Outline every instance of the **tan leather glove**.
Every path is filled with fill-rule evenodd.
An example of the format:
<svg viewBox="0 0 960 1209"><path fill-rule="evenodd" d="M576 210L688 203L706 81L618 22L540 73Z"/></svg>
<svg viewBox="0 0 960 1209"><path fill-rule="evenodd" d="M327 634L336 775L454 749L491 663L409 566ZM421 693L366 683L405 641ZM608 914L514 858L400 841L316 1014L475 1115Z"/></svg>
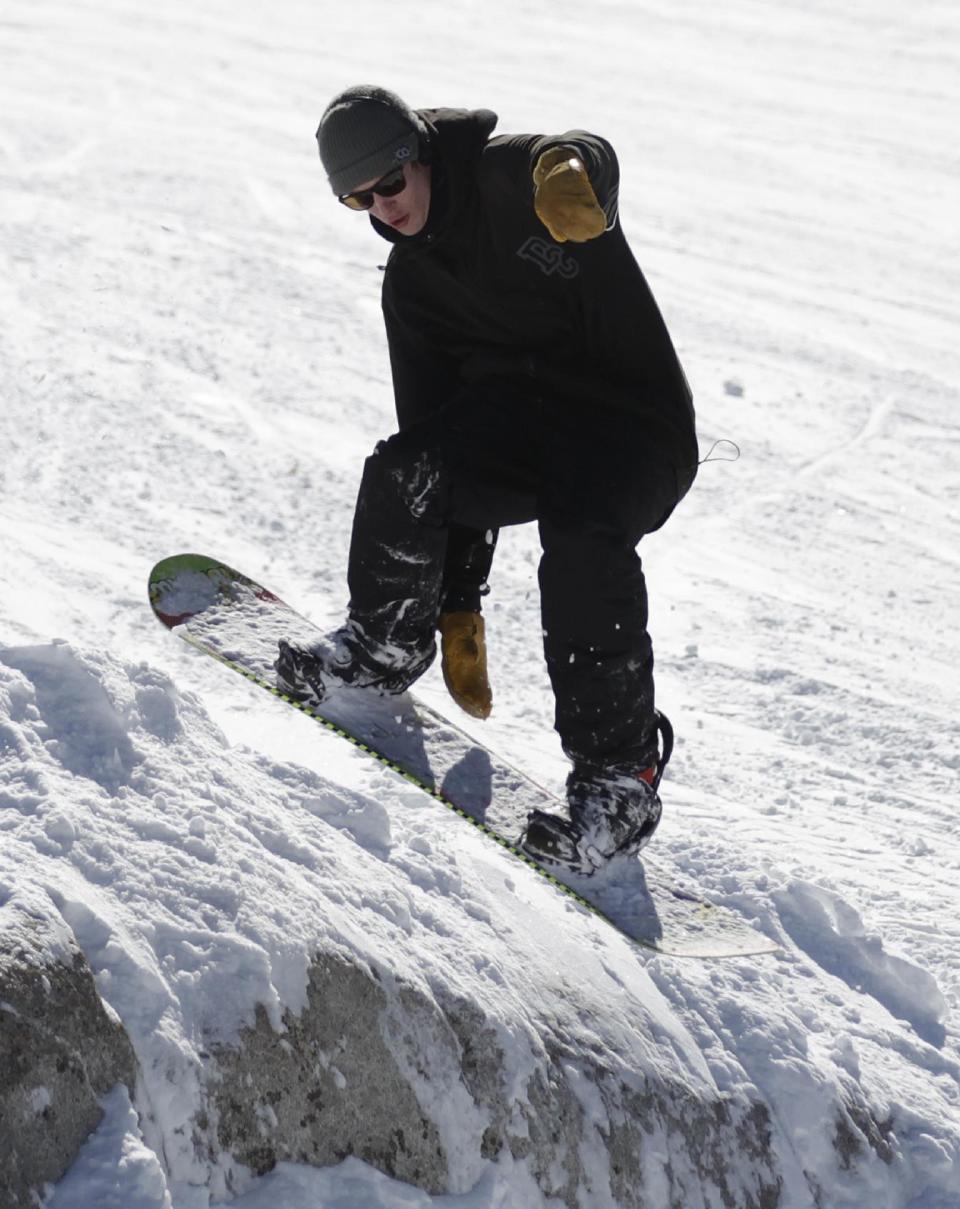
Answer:
<svg viewBox="0 0 960 1209"><path fill-rule="evenodd" d="M586 242L604 233L607 227L606 216L599 204L585 167L571 148L554 147L541 154L534 168L534 206L536 213L555 241Z"/></svg>
<svg viewBox="0 0 960 1209"><path fill-rule="evenodd" d="M480 614L471 612L441 613L438 624L441 635L442 671L446 686L454 701L468 714L481 719L488 717L492 708L492 696L487 673L484 617Z"/></svg>

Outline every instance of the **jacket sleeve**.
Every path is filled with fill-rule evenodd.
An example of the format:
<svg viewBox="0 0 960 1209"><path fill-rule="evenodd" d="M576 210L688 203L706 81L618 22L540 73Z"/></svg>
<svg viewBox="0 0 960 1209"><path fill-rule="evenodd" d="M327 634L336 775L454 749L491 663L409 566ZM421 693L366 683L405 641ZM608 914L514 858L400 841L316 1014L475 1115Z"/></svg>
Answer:
<svg viewBox="0 0 960 1209"><path fill-rule="evenodd" d="M458 381L454 360L422 339L411 324L398 316L393 294L384 282L383 309L393 380L398 429L404 430L427 418L445 405L453 397ZM494 530L477 530L453 524L450 528L441 589L441 612L463 611L480 612L482 596L490 590L487 583L498 533Z"/></svg>
<svg viewBox="0 0 960 1209"><path fill-rule="evenodd" d="M479 530L455 524L450 526L441 593L441 613L465 611L479 613L481 609L481 598L489 592L488 580L498 535L498 530Z"/></svg>
<svg viewBox="0 0 960 1209"><path fill-rule="evenodd" d="M557 147L570 148L583 163L599 203L606 216L608 231L618 222L619 166L615 151L610 143L600 136L581 130L572 130L556 136L530 135L500 136L489 141L488 148L507 148L511 164L516 160L514 170L524 175L523 188L533 195L533 170L541 155L546 151Z"/></svg>
<svg viewBox="0 0 960 1209"><path fill-rule="evenodd" d="M458 380L454 361L449 355L429 345L410 322L400 317L392 294L385 281L382 303L391 368L398 428L403 430L426 418L441 408L452 396L456 389Z"/></svg>

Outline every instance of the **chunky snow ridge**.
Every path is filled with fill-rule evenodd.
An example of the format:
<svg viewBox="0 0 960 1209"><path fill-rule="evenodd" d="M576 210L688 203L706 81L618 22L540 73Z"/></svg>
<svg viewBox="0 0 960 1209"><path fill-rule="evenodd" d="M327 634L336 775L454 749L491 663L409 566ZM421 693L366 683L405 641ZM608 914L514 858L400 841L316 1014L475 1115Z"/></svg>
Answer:
<svg viewBox="0 0 960 1209"><path fill-rule="evenodd" d="M896 1205L902 1181L936 1183L957 1151L952 1130L931 1131L950 1066L933 1047L943 1000L930 978L861 934L851 908L810 887L788 884L772 895L764 924L785 938L784 955L703 967L646 959L603 922L582 913L549 885L387 770L362 766L352 792L312 771L228 744L197 698L148 666L55 643L0 651L4 844L0 876L3 1019L27 1029L38 1006L10 999L21 969L42 964L52 987L67 970L87 975L86 1008L71 1000L43 1028L82 1069L89 1131L90 1095L123 1083L133 1098L106 1101L126 1124L141 1203L179 1205L241 1193L284 1160L328 1166L351 1156L428 1194L470 1194L496 1167L512 1189L572 1207L682 1203L781 1206L800 1176L812 1190L850 1186L851 1205L869 1187L873 1205ZM3 1108L56 1132L76 1111L76 1087L31 1062L0 1085ZM850 1030L851 1005L831 964L864 977L856 1013L864 1027ZM48 1154L19 1154L12 1169L58 1177ZM104 1029L111 1038L113 1081L104 1086ZM817 1015L805 983L820 979L824 1001ZM819 966L788 941L792 933L820 959Z"/></svg>

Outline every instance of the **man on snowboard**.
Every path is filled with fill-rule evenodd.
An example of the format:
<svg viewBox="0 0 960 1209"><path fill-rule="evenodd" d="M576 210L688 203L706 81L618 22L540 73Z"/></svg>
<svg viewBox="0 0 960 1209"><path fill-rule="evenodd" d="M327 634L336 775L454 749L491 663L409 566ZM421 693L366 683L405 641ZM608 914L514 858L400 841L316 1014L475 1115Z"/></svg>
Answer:
<svg viewBox="0 0 960 1209"><path fill-rule="evenodd" d="M392 245L381 292L400 429L365 462L355 515L348 571L349 607L346 625L310 650L282 642L277 667L281 690L304 700L320 700L330 688L348 685L401 693L431 666L440 628L447 684L462 705L481 717L490 711L480 604L499 526L537 521L542 548L539 572L544 649L556 705L556 728L573 766L567 781L569 820L539 811L530 816L520 844L538 862L590 874L614 854L637 852L657 826L662 808L656 790L671 747L670 724L654 709L653 654L647 627L647 597L636 543L662 525L694 480L698 457L691 395L659 310L618 224L618 163L610 144L594 134L492 136L497 116L488 110L411 110L397 95L376 86L348 88L328 105L317 131L320 156L334 194L350 209L369 212L372 228Z"/></svg>

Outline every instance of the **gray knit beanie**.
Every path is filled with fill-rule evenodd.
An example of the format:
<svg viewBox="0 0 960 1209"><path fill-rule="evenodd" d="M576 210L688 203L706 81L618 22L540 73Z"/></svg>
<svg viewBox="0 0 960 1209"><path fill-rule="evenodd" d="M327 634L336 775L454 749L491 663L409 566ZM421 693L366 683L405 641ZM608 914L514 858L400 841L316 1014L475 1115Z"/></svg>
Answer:
<svg viewBox="0 0 960 1209"><path fill-rule="evenodd" d="M397 164L418 161L428 134L421 120L394 92L375 86L359 85L346 89L332 100L323 114L316 134L321 160L334 194L341 195L355 189L360 185L385 175Z"/></svg>

